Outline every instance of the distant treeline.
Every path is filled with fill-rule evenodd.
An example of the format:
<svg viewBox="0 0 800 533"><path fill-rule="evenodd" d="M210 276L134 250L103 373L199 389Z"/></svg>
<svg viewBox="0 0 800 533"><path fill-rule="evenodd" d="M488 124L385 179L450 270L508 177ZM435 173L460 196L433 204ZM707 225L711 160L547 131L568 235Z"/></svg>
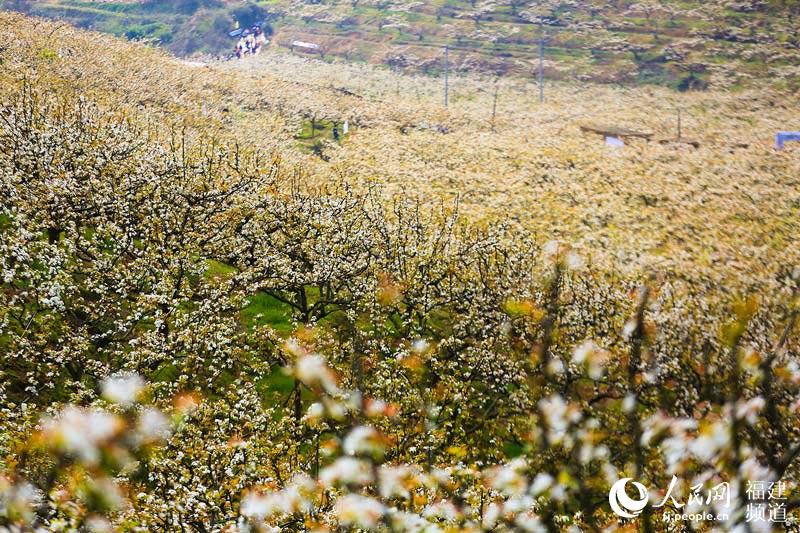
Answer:
<svg viewBox="0 0 800 533"><path fill-rule="evenodd" d="M269 19L269 13L263 7L250 3L231 6L219 0L149 0L137 3L123 2L105 2L101 4L91 1L69 0L45 4L28 0L0 0L0 8L29 14L65 20L79 27L105 32L135 40L150 39L178 55L189 55L199 53L216 55L227 51L232 45L228 33L238 23L242 28ZM265 27L269 34L271 28Z"/></svg>

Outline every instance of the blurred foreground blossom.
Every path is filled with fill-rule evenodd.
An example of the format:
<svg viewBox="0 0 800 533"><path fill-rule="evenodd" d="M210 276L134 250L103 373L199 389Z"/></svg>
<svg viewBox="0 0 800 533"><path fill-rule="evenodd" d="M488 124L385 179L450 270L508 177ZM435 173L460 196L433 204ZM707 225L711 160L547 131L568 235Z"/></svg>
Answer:
<svg viewBox="0 0 800 533"><path fill-rule="evenodd" d="M97 409L87 409L68 406L57 416L44 419L42 423L42 436L47 444L88 464L96 464L100 458L101 447L119 434L124 428L122 421L114 415Z"/></svg>
<svg viewBox="0 0 800 533"><path fill-rule="evenodd" d="M303 382L312 387L317 387L328 393L332 394L338 392L335 375L320 355L305 355L298 360L294 368L295 375Z"/></svg>
<svg viewBox="0 0 800 533"><path fill-rule="evenodd" d="M369 530L374 529L383 518L387 512L387 508L381 503L375 499L353 494L349 494L337 500L334 510L334 512L341 524L347 526L355 526Z"/></svg>
<svg viewBox="0 0 800 533"><path fill-rule="evenodd" d="M144 380L139 376L135 374L120 374L106 379L102 385L103 396L109 401L124 407L129 407L135 403L139 395L144 388L145 384Z"/></svg>

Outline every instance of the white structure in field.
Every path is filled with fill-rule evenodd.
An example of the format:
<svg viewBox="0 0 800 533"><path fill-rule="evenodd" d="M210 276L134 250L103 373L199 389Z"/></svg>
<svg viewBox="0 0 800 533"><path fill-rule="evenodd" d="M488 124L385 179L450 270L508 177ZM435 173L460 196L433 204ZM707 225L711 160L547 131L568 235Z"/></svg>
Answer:
<svg viewBox="0 0 800 533"><path fill-rule="evenodd" d="M317 44L301 41L296 40L291 42L290 47L293 51L296 48L303 49L301 50L312 52L317 52L317 53L321 52L321 47Z"/></svg>

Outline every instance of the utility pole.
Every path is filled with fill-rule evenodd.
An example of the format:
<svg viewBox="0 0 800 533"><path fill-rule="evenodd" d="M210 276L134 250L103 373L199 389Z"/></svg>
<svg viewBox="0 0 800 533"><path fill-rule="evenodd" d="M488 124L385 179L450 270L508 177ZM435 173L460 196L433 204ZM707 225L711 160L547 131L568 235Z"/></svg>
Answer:
<svg viewBox="0 0 800 533"><path fill-rule="evenodd" d="M445 107L448 107L449 99L449 82L448 78L449 74L449 46L445 45L445 76L444 99L444 103Z"/></svg>
<svg viewBox="0 0 800 533"><path fill-rule="evenodd" d="M539 31L538 47L539 57L538 73L539 91L539 104L543 104L544 100L543 84L544 82L543 59L544 51L544 45L546 41L545 34L544 35L541 19L538 23Z"/></svg>
<svg viewBox="0 0 800 533"><path fill-rule="evenodd" d="M497 105L498 93L498 87L496 83L495 88L493 100L492 116L491 123L492 131L495 132L496 109Z"/></svg>
<svg viewBox="0 0 800 533"><path fill-rule="evenodd" d="M539 87L539 102L541 105L544 101L543 86L544 77L543 72L543 57L544 39L540 38L538 42L539 46L539 67L538 71Z"/></svg>

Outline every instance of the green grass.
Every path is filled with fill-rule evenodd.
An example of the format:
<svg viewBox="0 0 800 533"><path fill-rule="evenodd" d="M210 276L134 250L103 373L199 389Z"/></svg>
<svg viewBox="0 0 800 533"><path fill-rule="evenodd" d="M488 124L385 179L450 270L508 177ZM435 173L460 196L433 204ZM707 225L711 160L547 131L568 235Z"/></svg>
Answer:
<svg viewBox="0 0 800 533"><path fill-rule="evenodd" d="M236 268L221 262L216 261L212 260L207 260L206 263L207 264L206 277L209 278L222 277L230 275L238 271Z"/></svg>
<svg viewBox="0 0 800 533"><path fill-rule="evenodd" d="M268 326L275 330L280 335L287 336L294 332L294 327L292 321L291 310L288 305L284 304L268 294L263 293L259 293L249 298L249 304L242 310L241 317L242 324L249 329L250 328L260 326Z"/></svg>
<svg viewBox="0 0 800 533"><path fill-rule="evenodd" d="M295 380L292 376L288 375L283 368L276 368L269 376L259 381L257 385L260 392L265 393L272 392L276 392L282 395L287 395L293 391L295 384ZM273 399L267 396L268 405L274 405L272 402Z"/></svg>
<svg viewBox="0 0 800 533"><path fill-rule="evenodd" d="M248 299L248 305L241 311L241 325L249 330L255 327L268 326L275 330L280 335L287 336L294 332L292 321L291 307L267 294L259 292ZM221 262L210 260L206 260L207 268L204 275L209 279L228 277L237 272L236 268Z"/></svg>
<svg viewBox="0 0 800 533"><path fill-rule="evenodd" d="M314 122L314 127L312 128L311 120L306 120L301 127L301 131L294 137L299 140L314 140L323 137L332 137L333 123L332 121L319 120Z"/></svg>

